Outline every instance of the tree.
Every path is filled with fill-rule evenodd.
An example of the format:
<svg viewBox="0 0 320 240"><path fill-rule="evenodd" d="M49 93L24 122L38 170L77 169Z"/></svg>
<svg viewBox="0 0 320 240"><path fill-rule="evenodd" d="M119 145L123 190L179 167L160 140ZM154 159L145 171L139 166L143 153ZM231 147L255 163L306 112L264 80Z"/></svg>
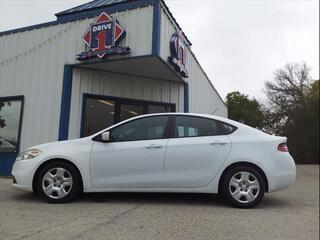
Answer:
<svg viewBox="0 0 320 240"><path fill-rule="evenodd" d="M265 83L265 87L268 101L265 110L266 121L264 129L270 133L287 136L289 148L291 153L297 162L302 163L319 163L319 89L319 81L312 82L309 67L304 63L292 63L287 65L282 69L277 69L272 80Z"/></svg>
<svg viewBox="0 0 320 240"><path fill-rule="evenodd" d="M226 102L228 109L228 117L233 120L241 122L255 128L262 129L264 125L264 115L261 106L257 100L253 98L254 99L249 99L249 97L237 91L228 94L226 98Z"/></svg>
<svg viewBox="0 0 320 240"><path fill-rule="evenodd" d="M308 143L304 151L305 158L312 163L319 163L319 80L312 83L307 91L306 100L306 114L304 118L305 134L306 134Z"/></svg>

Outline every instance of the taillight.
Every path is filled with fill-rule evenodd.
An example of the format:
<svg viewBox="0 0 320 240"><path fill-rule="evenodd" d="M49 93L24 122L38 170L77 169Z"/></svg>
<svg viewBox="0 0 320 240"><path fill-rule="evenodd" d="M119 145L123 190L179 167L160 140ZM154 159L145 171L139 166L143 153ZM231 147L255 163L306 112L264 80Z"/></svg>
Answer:
<svg viewBox="0 0 320 240"><path fill-rule="evenodd" d="M289 151L288 147L286 143L283 143L279 144L277 148L279 150L277 151L285 152L289 152Z"/></svg>

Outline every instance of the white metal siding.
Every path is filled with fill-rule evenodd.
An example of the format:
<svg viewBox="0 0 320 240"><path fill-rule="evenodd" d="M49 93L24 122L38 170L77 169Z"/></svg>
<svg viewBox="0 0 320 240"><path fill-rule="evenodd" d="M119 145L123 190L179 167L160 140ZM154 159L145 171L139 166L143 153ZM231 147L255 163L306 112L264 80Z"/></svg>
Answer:
<svg viewBox="0 0 320 240"><path fill-rule="evenodd" d="M81 38L89 26L96 18L91 18L78 21L7 35L0 37L0 97L8 96L21 95L25 95L25 102L23 118L20 150L37 144L54 141L58 140L58 135L62 89L63 71L64 65L76 63L76 54L82 52L85 48ZM122 57L145 55L151 54L152 44L152 28L153 6L147 6L147 7L110 14L115 17L127 32L126 38L122 40L121 45L131 47L131 54Z"/></svg>
<svg viewBox="0 0 320 240"><path fill-rule="evenodd" d="M189 111L191 112L198 113L213 114L224 117L227 117L227 108L223 101L216 90L213 86L193 54L190 49L187 49L187 56L186 67L190 77L185 80L189 83ZM176 31L176 27L162 7L161 16L161 28L160 51L160 55L163 60L167 62L170 55L170 41L172 34Z"/></svg>
<svg viewBox="0 0 320 240"><path fill-rule="evenodd" d="M80 134L81 119L83 98L83 93L87 93L101 95L120 97L150 101L172 103L176 104L176 111L183 111L183 86L181 83L175 82L151 79L127 75L94 70L76 68L73 72L73 82L69 132L69 138L78 138Z"/></svg>
<svg viewBox="0 0 320 240"><path fill-rule="evenodd" d="M67 41L76 30L72 27L72 23L61 25L15 34L0 37L0 96L4 96L25 95L25 101L22 126L21 141L20 149L24 149L33 145L57 140L59 124L63 69L64 63L73 55L73 51L67 51L66 48L71 45L71 41ZM46 40L50 41L45 44Z"/></svg>

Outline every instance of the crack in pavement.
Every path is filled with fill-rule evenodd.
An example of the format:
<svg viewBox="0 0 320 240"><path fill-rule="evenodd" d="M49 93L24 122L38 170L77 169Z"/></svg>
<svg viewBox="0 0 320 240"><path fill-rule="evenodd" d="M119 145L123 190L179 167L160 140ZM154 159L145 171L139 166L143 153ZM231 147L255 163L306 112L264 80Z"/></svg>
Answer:
<svg viewBox="0 0 320 240"><path fill-rule="evenodd" d="M79 239L81 238L87 233L93 230L97 229L102 226L108 225L113 223L117 220L133 211L139 208L142 204L139 204L129 209L114 216L106 221L99 223L85 230L80 233L77 234L71 238L69 239L72 240Z"/></svg>
<svg viewBox="0 0 320 240"><path fill-rule="evenodd" d="M52 226L47 227L36 231L26 235L24 235L17 239L18 240L26 239L27 238L32 236L36 234L38 234L47 230L62 226L69 223L69 222L73 222L77 220L79 218L75 218L73 219L70 221L69 221L62 223Z"/></svg>

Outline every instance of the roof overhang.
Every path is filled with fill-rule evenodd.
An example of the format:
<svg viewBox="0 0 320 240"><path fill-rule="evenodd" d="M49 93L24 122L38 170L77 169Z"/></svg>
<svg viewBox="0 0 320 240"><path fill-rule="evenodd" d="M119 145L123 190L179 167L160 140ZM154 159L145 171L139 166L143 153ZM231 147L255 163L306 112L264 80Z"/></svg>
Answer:
<svg viewBox="0 0 320 240"><path fill-rule="evenodd" d="M79 68L88 69L111 72L114 73L130 75L147 78L160 80L180 82L185 82L182 76L178 75L170 65L158 56L148 55L149 56L144 56L128 58L122 58L110 60L99 60L76 64L74 66Z"/></svg>

